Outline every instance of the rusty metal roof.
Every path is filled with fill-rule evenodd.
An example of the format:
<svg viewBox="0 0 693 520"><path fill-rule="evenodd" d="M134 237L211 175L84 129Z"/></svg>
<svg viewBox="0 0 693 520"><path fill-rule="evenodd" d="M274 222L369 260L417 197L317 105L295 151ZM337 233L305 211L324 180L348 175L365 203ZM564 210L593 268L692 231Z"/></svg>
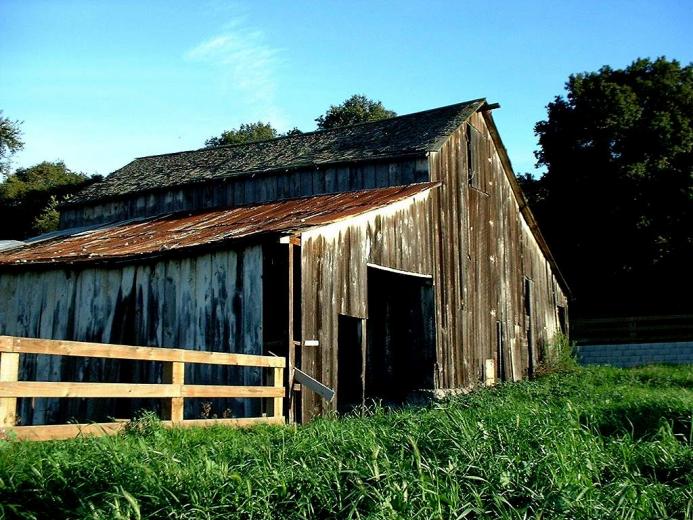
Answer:
<svg viewBox="0 0 693 520"><path fill-rule="evenodd" d="M38 265L127 260L216 244L226 241L265 234L290 233L317 226L328 224L388 205L435 187L439 183L422 183L411 185L333 194L267 203L253 206L220 209L198 213L172 214L137 222L125 223L60 237L0 253L0 266L17 265Z"/></svg>

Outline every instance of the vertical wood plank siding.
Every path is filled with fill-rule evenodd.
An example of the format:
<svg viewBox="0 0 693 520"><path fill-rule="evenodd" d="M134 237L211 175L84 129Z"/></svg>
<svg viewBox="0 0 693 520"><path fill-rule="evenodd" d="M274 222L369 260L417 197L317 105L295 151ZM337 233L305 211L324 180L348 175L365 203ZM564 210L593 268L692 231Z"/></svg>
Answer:
<svg viewBox="0 0 693 520"><path fill-rule="evenodd" d="M429 156L431 180L443 182L442 186L432 194L437 259L434 263L434 278L436 289L437 348L440 368L439 383L441 387L467 386L484 380L484 360L493 358L499 368L497 349L499 330L504 335L506 376L511 379L519 379L527 375L529 366L527 328L524 306L524 277L533 281L533 330L535 335L532 356L538 361L542 344L548 343L559 329L557 305L567 305L566 298L547 260L521 212L500 157L482 114L476 112L469 121L476 131L471 134L473 169L478 178L473 187L467 180L468 169L466 143L468 128L465 124L452 134L439 151Z"/></svg>
<svg viewBox="0 0 693 520"><path fill-rule="evenodd" d="M302 274L301 287L302 313L302 336L304 340L319 339L320 347L302 347L302 369L337 391L337 346L339 313L364 319L368 317L367 264L371 263L400 270L430 275L433 271L430 191L420 195L346 221L316 229L302 234L301 253ZM304 391L302 405L304 421L335 406L328 404L312 392Z"/></svg>
<svg viewBox="0 0 693 520"><path fill-rule="evenodd" d="M217 207L231 207L321 194L407 184L426 181L428 176L426 161L408 159L377 163L357 163L349 165L339 165L286 172L262 173L218 180L203 184L174 188L152 193L138 194L112 201L102 201L89 205L67 208L61 211L61 229L125 220L181 211L192 211Z"/></svg>
<svg viewBox="0 0 693 520"><path fill-rule="evenodd" d="M301 347L302 369L337 391L338 314L367 319L367 263L433 276L435 303L436 350L435 385L441 389L468 386L501 375L501 366L507 379L522 379L540 359L541 346L551 341L559 327L557 306L567 306L567 299L534 231L531 216L523 214L507 159L490 116L478 111L427 158L374 161L243 176L68 209L62 213L61 227L65 228L179 211L245 205L283 199L428 181L441 181L441 187L376 211L303 233L301 245L301 331L303 340L319 340L320 347ZM106 341L122 340L120 330L132 330L130 342L262 353L262 255L252 248L120 269L35 273L0 276L0 294L10 295L0 306L0 324L14 324L4 334ZM331 408L312 392L303 391L302 410L304 420ZM64 365L41 361L24 370L40 370L43 377L52 378L65 371ZM40 421L56 413L50 402L37 402L35 409L22 408ZM81 377L108 376L110 367L91 365ZM264 294L286 299L286 286L264 288ZM35 295L17 294L16 286L37 286ZM531 316L526 315L524 289L531 288ZM260 377L259 373L249 373L243 383ZM137 308L132 317L120 309ZM496 374L485 374L485 367L495 367ZM470 169L475 177L468 181Z"/></svg>
<svg viewBox="0 0 693 520"><path fill-rule="evenodd" d="M153 263L106 268L36 270L0 272L0 334L51 339L62 339L150 346L163 346L213 351L262 354L262 246L255 245L234 250L217 251L190 257L163 260ZM161 383L162 364L26 355L22 364L20 378L43 381L142 382ZM18 407L22 425L65 421L73 416L94 419L106 413L113 415L114 403L95 399L85 400L23 399ZM185 382L260 385L260 369L203 365L192 365L186 368ZM228 407L235 416L259 415L258 400L216 400L214 405ZM186 417L200 418L200 400L186 400ZM137 401L131 404L134 410L146 403ZM220 417L223 410L213 409Z"/></svg>

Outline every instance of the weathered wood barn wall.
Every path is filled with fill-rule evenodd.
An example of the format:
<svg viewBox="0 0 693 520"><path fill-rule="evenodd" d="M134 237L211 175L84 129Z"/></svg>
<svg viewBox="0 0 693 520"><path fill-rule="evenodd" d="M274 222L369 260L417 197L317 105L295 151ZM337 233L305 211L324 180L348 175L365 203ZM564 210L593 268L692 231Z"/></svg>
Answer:
<svg viewBox="0 0 693 520"><path fill-rule="evenodd" d="M415 256L414 243L426 248L426 207L421 205L434 185L416 184L409 186L351 192L189 214L174 214L146 220L119 223L94 230L67 232L65 236L41 241L0 255L0 290L5 297L0 305L0 334L22 336L253 354L287 354L289 341L289 277L288 246L279 239L299 235L306 229L331 233L332 226L372 224L373 236L354 235L354 266L359 262L358 248L372 249L374 260L386 255ZM25 356L20 377L27 380L100 381L144 383L162 382L162 366L153 362L145 366L125 362L64 359L48 356ZM69 419L102 420L114 415L128 417L140 407L158 407L152 400L73 400L39 399L20 402L22 424L52 423ZM185 374L187 383L261 384L259 369L192 365ZM262 411L260 401L247 399L213 400L211 412L221 416L227 409L234 417L256 416ZM186 400L187 417L199 418L204 400ZM395 218L408 222L409 233L399 234ZM296 287L300 287L301 272L298 268ZM388 216L388 225L382 225L381 218Z"/></svg>
<svg viewBox="0 0 693 520"><path fill-rule="evenodd" d="M175 347L211 351L262 354L262 246L250 246L152 262L121 266L56 267L48 269L4 269L0 274L0 335L72 340L147 346ZM161 382L162 368L160 363L131 363L115 360L102 360L23 355L20 380L95 382ZM64 421L73 417L94 420L119 412L126 418L141 406L153 404L137 400L125 400L115 408L112 400L98 399L21 399L18 412L23 424L40 424ZM199 365L187 365L186 382L204 384L221 379L239 384L260 384L260 369ZM258 400L229 399L216 402L217 407L228 407L235 416L258 416ZM186 400L186 417L197 418L200 414L200 400ZM220 415L225 410L214 410Z"/></svg>
<svg viewBox="0 0 693 520"><path fill-rule="evenodd" d="M488 112L476 112L443 143L439 151L429 154L430 180L441 184L408 212L389 212L375 220L341 224L305 233L302 238L302 274L303 338L318 339L322 348L303 349L303 366L318 379L337 389L337 402L328 405L313 393L305 394L302 410L306 419L325 410L338 408L338 314L368 319L367 263L414 273L432 275L436 302L436 372L432 378L438 388L454 388L472 385L489 377L499 380L519 380L531 373L540 361L542 351L561 330L561 313L567 309L567 297L540 235L515 180L505 151ZM486 361L493 359L493 373L487 373Z"/></svg>
<svg viewBox="0 0 693 520"><path fill-rule="evenodd" d="M63 210L60 222L66 236L81 234L81 227L134 222L130 244L170 228L146 224L171 211L176 235L164 247L201 246L212 236L227 244L212 251L182 250L173 258L114 266L34 269L29 265L34 244L19 250L15 265L0 269L0 292L9 295L0 305L0 333L4 334L260 353L274 352L296 358L296 366L337 391L337 398L330 405L306 388L291 400L304 420L329 409L340 409L340 397L350 393L343 378L349 361L339 343L361 343L361 395L366 396L379 365L430 347L419 338L398 354L395 343L407 340L393 323L383 326L375 321L399 320L432 345L421 366L430 373L412 382L442 389L468 386L490 379L519 379L534 372L543 350L566 321L567 301L565 284L522 195L485 99L473 101L381 121L256 143L140 158L83 191ZM109 369L90 364L53 367L42 361L24 366L25 373L56 378L59 370L70 370L82 377L110 377ZM110 254L99 242L119 233L106 226L96 239L81 243L82 256ZM46 403L33 410L23 408L26 417L42 420L62 411ZM236 236L274 232L237 244ZM384 342L388 357L380 357L373 338ZM124 315L132 316L127 334L119 328ZM55 256L61 256L61 236L53 237ZM416 313L409 315L402 309L404 299ZM233 413L247 412L237 403ZM294 242L279 244L280 235ZM143 377L158 377L155 369Z"/></svg>
<svg viewBox="0 0 693 520"><path fill-rule="evenodd" d="M479 111L470 116L469 121L454 131L438 151L429 155L431 180L443 182L441 188L434 196L435 233L437 240L435 268L440 379L442 387L451 388L468 385L484 379L484 360L494 359L495 378L519 379L526 376L539 361L540 348L548 343L560 329L558 307L567 308L567 298L558 281L560 276L551 264L550 253L537 229L529 229L534 223L515 180L507 156L488 111Z"/></svg>
<svg viewBox="0 0 693 520"><path fill-rule="evenodd" d="M433 271L433 238L431 234L431 189L421 194L380 210L370 212L355 218L305 232L301 236L301 294L302 338L319 340L319 347L304 347L302 351L302 368L337 392L337 399L329 409L339 405L338 365L339 314L364 319L369 317L368 300L368 265L372 264L418 274L431 275ZM312 417L325 409L324 401L314 393L308 391L302 399L304 418Z"/></svg>

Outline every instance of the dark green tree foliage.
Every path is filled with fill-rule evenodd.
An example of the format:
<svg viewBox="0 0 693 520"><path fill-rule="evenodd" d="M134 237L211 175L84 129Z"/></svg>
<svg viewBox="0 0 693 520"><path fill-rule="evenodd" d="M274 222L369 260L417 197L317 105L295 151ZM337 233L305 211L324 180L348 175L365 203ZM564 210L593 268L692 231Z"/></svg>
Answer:
<svg viewBox="0 0 693 520"><path fill-rule="evenodd" d="M58 204L87 185L100 179L100 176L88 177L84 174L69 170L61 160L57 162L43 162L31 167L18 169L7 177L0 185L0 239L15 239L20 240L30 236L55 229L59 219Z"/></svg>
<svg viewBox="0 0 693 520"><path fill-rule="evenodd" d="M206 147L212 147L226 145L244 144L250 142L272 139L280 136L279 132L272 127L270 123L264 123L259 121L256 123L241 124L239 128L225 131L218 137L212 137L205 141Z"/></svg>
<svg viewBox="0 0 693 520"><path fill-rule="evenodd" d="M37 234L47 233L58 229L60 217L59 204L58 198L54 195L52 195L45 206L32 222L32 230Z"/></svg>
<svg viewBox="0 0 693 520"><path fill-rule="evenodd" d="M225 131L218 137L211 137L205 141L205 146L209 148L218 146L227 145L243 144L247 143L272 139L279 137L300 135L304 132L295 127L282 134L272 127L270 123L256 122L258 123L241 124L239 128Z"/></svg>
<svg viewBox="0 0 693 520"><path fill-rule="evenodd" d="M21 138L20 122L11 120L2 116L2 112L0 109L0 175L6 175L9 168L8 160L15 152L23 148L24 143Z"/></svg>
<svg viewBox="0 0 693 520"><path fill-rule="evenodd" d="M324 130L339 127L360 123L380 120L396 116L397 114L393 111L386 109L380 101L375 101L368 98L364 95L354 95L349 98L339 105L331 105L325 114L315 119L320 130Z"/></svg>
<svg viewBox="0 0 693 520"><path fill-rule="evenodd" d="M576 296L574 309L585 314L601 313L666 312L691 310L693 248L693 68L664 58L654 60L638 59L623 70L605 66L596 72L571 75L566 85L567 95L548 104L548 119L537 123L535 131L539 139L538 164L548 168L541 180L521 178L545 234Z"/></svg>

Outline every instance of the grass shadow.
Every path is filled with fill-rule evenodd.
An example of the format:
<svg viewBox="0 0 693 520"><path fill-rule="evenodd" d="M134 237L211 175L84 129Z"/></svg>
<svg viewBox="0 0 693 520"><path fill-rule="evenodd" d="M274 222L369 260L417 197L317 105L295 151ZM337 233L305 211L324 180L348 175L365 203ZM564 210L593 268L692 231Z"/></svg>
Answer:
<svg viewBox="0 0 693 520"><path fill-rule="evenodd" d="M581 415L580 423L605 436L631 435L635 439L646 439L655 437L662 427L670 426L675 437L687 443L691 437L691 411L678 403L665 403L657 401L641 402L626 402L606 404Z"/></svg>

